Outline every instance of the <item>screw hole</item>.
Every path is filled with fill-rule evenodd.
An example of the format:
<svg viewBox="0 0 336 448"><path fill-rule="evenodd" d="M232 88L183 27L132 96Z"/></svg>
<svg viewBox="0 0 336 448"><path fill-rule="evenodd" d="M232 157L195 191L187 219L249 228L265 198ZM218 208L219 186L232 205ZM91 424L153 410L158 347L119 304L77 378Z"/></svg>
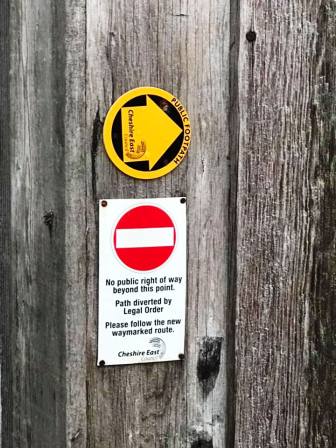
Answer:
<svg viewBox="0 0 336 448"><path fill-rule="evenodd" d="M248 31L246 35L246 39L250 42L252 42L256 41L256 38L257 36L255 31L249 30L251 31Z"/></svg>
<svg viewBox="0 0 336 448"><path fill-rule="evenodd" d="M181 198L180 200L181 204L187 203L186 202L186 198Z"/></svg>
<svg viewBox="0 0 336 448"><path fill-rule="evenodd" d="M103 367L104 365L105 367L105 362L106 361L102 360L99 362L99 366Z"/></svg>
<svg viewBox="0 0 336 448"><path fill-rule="evenodd" d="M178 356L180 360L184 360L185 356L185 355L181 353L181 354L178 355Z"/></svg>
<svg viewBox="0 0 336 448"><path fill-rule="evenodd" d="M107 201L105 200L104 199L101 203L102 207L106 207L107 205Z"/></svg>

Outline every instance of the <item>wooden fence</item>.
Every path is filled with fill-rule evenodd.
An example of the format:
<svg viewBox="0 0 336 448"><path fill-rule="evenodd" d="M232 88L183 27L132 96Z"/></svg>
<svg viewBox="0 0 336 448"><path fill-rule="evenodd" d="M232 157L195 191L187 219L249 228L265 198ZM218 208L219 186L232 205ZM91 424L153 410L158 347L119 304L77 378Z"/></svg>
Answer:
<svg viewBox="0 0 336 448"><path fill-rule="evenodd" d="M262 448L267 447L334 448L336 444L336 385L335 130L336 4L334 0L275 0L271 2L251 0L2 0L0 5L1 231L1 448L190 448ZM188 199L188 285L186 353L184 361L104 368L96 368L97 332L97 199L184 196ZM158 86L172 92L188 107L194 136L188 157L176 170L164 177L150 181L135 180L122 174L110 163L102 143L102 125L108 108L125 90L144 85Z"/></svg>

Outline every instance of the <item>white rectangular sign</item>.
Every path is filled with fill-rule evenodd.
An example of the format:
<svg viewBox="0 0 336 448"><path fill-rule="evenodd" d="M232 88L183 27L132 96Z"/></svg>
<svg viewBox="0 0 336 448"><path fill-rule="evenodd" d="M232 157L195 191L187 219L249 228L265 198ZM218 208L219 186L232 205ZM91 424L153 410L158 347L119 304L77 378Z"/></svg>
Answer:
<svg viewBox="0 0 336 448"><path fill-rule="evenodd" d="M99 204L99 294L98 357L97 362L99 366L180 360L184 353L186 283L186 199L178 198L144 199L111 199L101 200Z"/></svg>

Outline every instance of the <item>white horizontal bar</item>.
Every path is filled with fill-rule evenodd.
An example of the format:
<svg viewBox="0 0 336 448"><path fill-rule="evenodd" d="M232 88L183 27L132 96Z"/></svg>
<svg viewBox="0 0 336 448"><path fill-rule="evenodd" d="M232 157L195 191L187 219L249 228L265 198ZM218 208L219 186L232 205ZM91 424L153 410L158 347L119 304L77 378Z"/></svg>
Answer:
<svg viewBox="0 0 336 448"><path fill-rule="evenodd" d="M174 227L163 227L161 228L148 228L126 229L116 229L116 248L126 248L147 247L174 246Z"/></svg>

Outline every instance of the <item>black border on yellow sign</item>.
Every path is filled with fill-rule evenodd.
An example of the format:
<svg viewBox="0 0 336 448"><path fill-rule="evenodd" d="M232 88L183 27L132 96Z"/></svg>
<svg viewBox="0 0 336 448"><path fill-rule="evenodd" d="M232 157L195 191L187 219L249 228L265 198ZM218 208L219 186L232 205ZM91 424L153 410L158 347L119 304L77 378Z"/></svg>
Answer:
<svg viewBox="0 0 336 448"><path fill-rule="evenodd" d="M161 177L167 174L176 168L182 161L186 155L191 141L191 130L189 116L185 109L177 98L168 92L159 88L153 87L138 87L127 92L116 100L109 110L106 117L103 130L103 138L106 151L109 157L119 170L132 177L140 179L153 179ZM123 106L131 100L141 95L156 95L161 97L168 101L177 111L181 116L183 124L183 136L182 143L177 156L173 160L163 167L159 169L151 171L142 171L132 168L119 157L114 146L112 139L112 129L115 118Z"/></svg>

